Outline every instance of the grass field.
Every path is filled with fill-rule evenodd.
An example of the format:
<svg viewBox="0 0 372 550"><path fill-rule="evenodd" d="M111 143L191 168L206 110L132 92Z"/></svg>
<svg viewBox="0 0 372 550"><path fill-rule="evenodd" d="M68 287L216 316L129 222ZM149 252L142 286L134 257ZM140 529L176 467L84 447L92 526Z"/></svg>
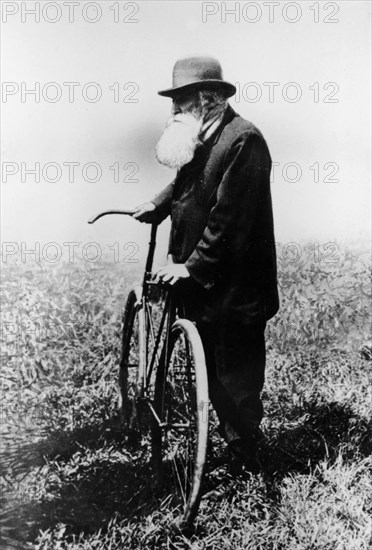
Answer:
<svg viewBox="0 0 372 550"><path fill-rule="evenodd" d="M140 272L138 266L111 262L47 265L3 263L2 381L1 512L2 548L31 548L41 550L135 549L364 550L371 548L372 520L371 434L368 428L371 411L370 347L360 348L370 340L370 272L364 248L339 247L336 255L332 249L301 244L301 248L278 248L281 310L267 327L267 375L264 393L265 415L263 426L266 438L260 451L263 473L232 478L224 461L224 444L213 434L214 451L194 532L187 538L171 528L176 513L165 499L159 502L151 492L146 440L134 448L124 440L117 414L117 368L122 307L129 288Z"/></svg>

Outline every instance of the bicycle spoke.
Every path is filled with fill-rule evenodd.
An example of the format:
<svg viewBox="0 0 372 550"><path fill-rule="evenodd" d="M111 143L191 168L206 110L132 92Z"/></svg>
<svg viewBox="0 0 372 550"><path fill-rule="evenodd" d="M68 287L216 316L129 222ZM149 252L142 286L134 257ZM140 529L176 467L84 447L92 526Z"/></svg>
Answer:
<svg viewBox="0 0 372 550"><path fill-rule="evenodd" d="M190 406L190 401L195 404L195 377L191 376L194 367L187 344L183 334L174 346L169 362L165 386L163 408L165 412L164 422L166 423L166 431L164 435L164 453L165 459L172 463L173 476L182 500L185 504L188 497L191 482L195 449L195 437L194 433L196 428L195 413ZM180 421L187 425L183 430L176 427Z"/></svg>
<svg viewBox="0 0 372 550"><path fill-rule="evenodd" d="M198 507L201 484L205 461L208 432L208 414L202 423L202 409L198 405L198 398L201 403L208 402L208 388L204 355L200 338L193 324L183 319L175 322L169 347L169 353L164 355L167 359L158 373L154 405L160 422L153 425L153 471L163 482L163 489L173 496L172 501L173 505L179 507L183 514L183 521L190 521L195 515Z"/></svg>

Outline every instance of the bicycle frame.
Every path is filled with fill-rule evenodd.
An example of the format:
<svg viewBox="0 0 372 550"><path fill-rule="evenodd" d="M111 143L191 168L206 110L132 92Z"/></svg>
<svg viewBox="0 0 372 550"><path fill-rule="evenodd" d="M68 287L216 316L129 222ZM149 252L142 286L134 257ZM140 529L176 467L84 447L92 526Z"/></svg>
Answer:
<svg viewBox="0 0 372 550"><path fill-rule="evenodd" d="M167 361L168 357L169 339L172 324L176 318L176 306L171 286L164 283L156 282L152 280L152 270L156 244L156 240L158 224L154 223L151 226L151 231L149 244L141 290L141 294L137 308L142 308L143 313L142 317L143 327L139 332L140 336L139 347L139 368L137 386L137 399L147 404L160 427L163 426L152 404L149 388L156 360L160 364L160 360ZM155 338L149 301L149 291L151 286L161 287L167 290L164 308L157 333ZM133 216L133 210L107 210L91 218L87 223L92 224L104 216L117 214ZM148 360L149 350L149 340L151 337L154 341L154 347L150 361ZM165 335L163 346L159 350L164 327L165 329ZM143 341L143 335L145 335L145 341Z"/></svg>
<svg viewBox="0 0 372 550"><path fill-rule="evenodd" d="M142 372L139 373L139 393L138 398L147 404L160 427L166 426L159 418L153 406L149 392L152 374L155 366L155 362L165 361L167 364L169 347L169 339L171 332L171 328L176 317L177 306L172 287L165 283L161 283L152 281L152 269L155 250L156 246L157 224L152 224L151 231L150 241L142 287L141 306L143 309L143 321L145 325L143 332L146 336L146 340L142 350ZM165 300L164 308L155 339L154 328L152 324L152 319L149 302L149 290L152 285L165 289L167 293ZM150 361L148 361L148 348L150 336L154 341L154 347ZM165 329L165 335L162 347L160 348L161 339Z"/></svg>

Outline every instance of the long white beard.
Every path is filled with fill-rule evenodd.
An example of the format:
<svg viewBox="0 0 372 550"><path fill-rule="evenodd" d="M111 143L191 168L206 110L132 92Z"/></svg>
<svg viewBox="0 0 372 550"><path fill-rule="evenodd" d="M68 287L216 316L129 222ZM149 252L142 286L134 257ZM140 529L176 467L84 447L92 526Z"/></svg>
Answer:
<svg viewBox="0 0 372 550"><path fill-rule="evenodd" d="M200 143L199 136L203 123L203 117L197 117L191 113L182 113L171 117L167 122L165 129L156 146L155 152L158 162L171 168L179 169L193 159L196 146Z"/></svg>

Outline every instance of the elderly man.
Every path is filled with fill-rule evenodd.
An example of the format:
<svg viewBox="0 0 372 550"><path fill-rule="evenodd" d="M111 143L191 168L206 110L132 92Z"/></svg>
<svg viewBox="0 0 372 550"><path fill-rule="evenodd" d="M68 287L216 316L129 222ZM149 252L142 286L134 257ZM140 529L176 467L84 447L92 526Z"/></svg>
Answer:
<svg viewBox="0 0 372 550"><path fill-rule="evenodd" d="M135 217L142 222L160 222L170 214L172 220L168 264L157 272L159 278L172 284L180 280L186 295L187 316L197 324L206 354L211 400L220 421L220 432L228 443L234 465L244 464L251 470L256 468L257 443L261 436L259 426L264 412L260 396L264 381L265 355L265 324L278 310L276 259L270 186L271 159L264 137L255 126L235 113L226 100L237 92L233 85L223 80L221 66L215 58L194 56L180 59L175 63L172 87L158 93L173 100L172 115L156 147L156 155L159 162L178 171L174 181L151 201L136 207Z"/></svg>

